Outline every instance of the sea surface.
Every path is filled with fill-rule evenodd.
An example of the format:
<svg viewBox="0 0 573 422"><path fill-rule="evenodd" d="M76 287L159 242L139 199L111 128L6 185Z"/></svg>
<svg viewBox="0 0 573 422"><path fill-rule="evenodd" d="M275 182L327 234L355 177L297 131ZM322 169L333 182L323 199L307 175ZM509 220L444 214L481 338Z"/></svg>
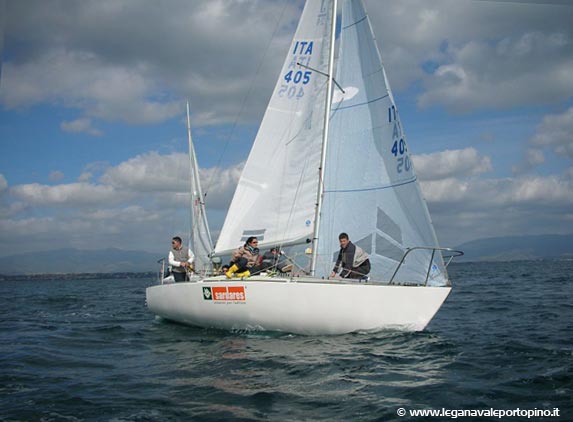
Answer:
<svg viewBox="0 0 573 422"><path fill-rule="evenodd" d="M528 261L501 263L466 263L449 266L455 289L424 333L389 332L313 337L266 333L217 331L184 326L156 319L145 307L145 289L155 280L0 281L0 421L348 421L421 420L411 416L398 417L397 409L559 409L560 417L533 418L529 420L573 420L573 261ZM463 420L503 420L494 418L459 418ZM525 416L502 419L506 420L528 420ZM427 418L422 420L448 420L448 417Z"/></svg>

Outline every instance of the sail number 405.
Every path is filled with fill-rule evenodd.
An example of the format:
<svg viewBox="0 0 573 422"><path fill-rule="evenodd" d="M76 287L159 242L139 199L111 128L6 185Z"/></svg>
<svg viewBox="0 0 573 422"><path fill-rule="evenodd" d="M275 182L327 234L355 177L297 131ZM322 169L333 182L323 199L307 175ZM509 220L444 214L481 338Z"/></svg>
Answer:
<svg viewBox="0 0 573 422"><path fill-rule="evenodd" d="M296 84L301 82L301 80L303 84L308 84L310 81L311 71L299 71L301 70L294 72L292 69L285 74L284 79L287 83L290 83L291 81Z"/></svg>
<svg viewBox="0 0 573 422"><path fill-rule="evenodd" d="M391 151L394 156L397 157L397 172L400 173L404 170L408 172L411 168L411 163L410 158L407 154L404 158L403 155L407 150L404 139L400 139L399 141L394 141ZM400 155L400 157L397 156Z"/></svg>

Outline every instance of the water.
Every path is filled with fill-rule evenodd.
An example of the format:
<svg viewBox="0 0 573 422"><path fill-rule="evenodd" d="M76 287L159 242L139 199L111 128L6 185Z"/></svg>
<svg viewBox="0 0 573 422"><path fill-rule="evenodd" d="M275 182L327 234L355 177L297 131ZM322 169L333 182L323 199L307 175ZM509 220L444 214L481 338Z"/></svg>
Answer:
<svg viewBox="0 0 573 422"><path fill-rule="evenodd" d="M232 333L194 328L157 320L145 308L145 289L153 280L35 281L0 282L0 421L157 421L182 420L268 421L397 420L397 408L414 409L559 409L562 417L542 420L573 420L573 261L548 261L486 264L461 264L449 267L455 290L424 333L383 332L374 335L358 334L330 337L310 337L264 333Z"/></svg>

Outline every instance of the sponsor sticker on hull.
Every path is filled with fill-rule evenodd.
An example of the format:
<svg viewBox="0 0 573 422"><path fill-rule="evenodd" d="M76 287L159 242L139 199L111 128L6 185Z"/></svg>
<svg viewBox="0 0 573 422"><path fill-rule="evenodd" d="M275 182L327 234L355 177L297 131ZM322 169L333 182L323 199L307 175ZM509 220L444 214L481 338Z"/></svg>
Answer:
<svg viewBox="0 0 573 422"><path fill-rule="evenodd" d="M215 303L245 303L246 299L245 286L215 286L213 287L203 287L203 299L206 300L212 301Z"/></svg>

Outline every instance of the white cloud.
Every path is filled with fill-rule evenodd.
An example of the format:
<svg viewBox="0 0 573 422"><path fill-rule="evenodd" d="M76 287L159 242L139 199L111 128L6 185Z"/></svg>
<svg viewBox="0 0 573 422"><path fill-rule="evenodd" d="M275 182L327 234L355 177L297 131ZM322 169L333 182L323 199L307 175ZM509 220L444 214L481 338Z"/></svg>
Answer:
<svg viewBox="0 0 573 422"><path fill-rule="evenodd" d="M122 121L135 124L160 122L178 115L183 98L191 99L195 125L209 125L235 121L240 114L241 121L256 121L261 115L294 30L303 1L293 2L212 0L208 2L173 1L168 7L146 5L140 2L107 0L70 4L63 1L8 2L7 34L18 44L18 55L5 63L0 100L7 108L27 107L39 103L56 103L83 111L82 119L96 118ZM428 92L420 98L420 105L441 103L454 112L487 107L504 107L526 101L535 103L562 99L571 83L571 61L573 8L554 6L529 6L491 2L440 0L407 0L399 2L368 1L366 5L394 88L402 89L423 78ZM424 77L426 65L436 70L435 74ZM241 106L250 91L247 103Z"/></svg>
<svg viewBox="0 0 573 422"><path fill-rule="evenodd" d="M32 205L41 206L78 206L93 205L105 203L113 203L119 200L116 192L113 187L83 183L75 183L50 186L33 183L13 186L10 190L11 195L20 200Z"/></svg>
<svg viewBox="0 0 573 422"><path fill-rule="evenodd" d="M85 167L95 171L105 168L104 172L97 183L88 183L93 177L93 172L85 171L80 175L81 182L53 185L44 185L36 183L12 186L8 192L15 199L36 207L73 207L97 204L103 210L121 203L130 204L143 201L152 206L181 206L187 203L189 190L189 163L187 154L178 153L166 155L150 152L125 161L116 166L103 166L100 162ZM244 164L244 162L224 169L216 168L200 169L200 176L203 189L207 195L206 202L210 209L227 209L230 203ZM51 172L52 181L64 177L62 172ZM4 177L0 174L0 187L6 190L8 185Z"/></svg>
<svg viewBox="0 0 573 422"><path fill-rule="evenodd" d="M560 114L557 114L544 116L542 122L538 125L536 133L530 140L531 144L537 147L553 147L556 153L571 159L573 156L573 107Z"/></svg>
<svg viewBox="0 0 573 422"><path fill-rule="evenodd" d="M545 115L537 126L535 134L529 140L529 146L522 161L512 167L513 174L523 174L533 169L537 166L545 162L544 148L551 148L556 154L569 159L573 159L573 106L561 113L555 114Z"/></svg>
<svg viewBox="0 0 573 422"><path fill-rule="evenodd" d="M425 181L444 179L454 177L475 176L483 173L492 171L491 159L488 157L480 157L478 151L472 147L459 150L448 150L429 154L413 155L413 159L417 174L420 180Z"/></svg>
<svg viewBox="0 0 573 422"><path fill-rule="evenodd" d="M539 207L552 207L573 206L573 183L569 180L555 176L546 177L529 177L498 179L475 180L471 181L464 180L460 181L452 178L441 180L422 182L423 190L426 198L431 204L432 202L450 205L455 204L464 210L466 207L492 210L496 207L509 207L521 205Z"/></svg>
<svg viewBox="0 0 573 422"><path fill-rule="evenodd" d="M60 126L64 132L77 133L86 133L93 136L101 136L102 132L99 130L92 127L92 123L91 119L87 118L81 118L71 121L63 121Z"/></svg>
<svg viewBox="0 0 573 422"><path fill-rule="evenodd" d="M189 190L189 164L188 155L180 153L165 155L161 155L156 152L150 152L135 157L123 162L116 166L108 168L100 179L101 183L123 190L128 190L142 192L183 192Z"/></svg>
<svg viewBox="0 0 573 422"><path fill-rule="evenodd" d="M68 246L86 248L115 246L127 249L139 248L149 250L162 250L158 243L174 234L186 233L189 218L186 195L177 195L173 188L152 180L181 159L184 168L186 154L159 155L154 153L136 157L117 166L108 168L98 184L78 183L50 186L33 184L13 186L8 191L11 198L18 201L11 205L20 212L12 212L6 207L0 210L0 244L17 246L20 238L32 239L36 248L63 247ZM481 180L474 178L474 174L488 170L490 165L488 157L480 157L472 148L453 151L425 155L416 163L422 173L426 171L427 181L422 181L421 185L441 241L448 246L454 246L464 241L480 237L526 233L536 234L573 231L573 179L570 172L562 177L527 177ZM242 168L242 164L226 169L208 169L201 172L203 187L210 187L206 200L211 228L215 235L221 225ZM429 166L430 161L452 168L449 172L433 172ZM177 185L178 172L172 170L162 182ZM458 161L462 161L467 168L450 167ZM184 179L179 187L183 193L188 190ZM47 210L52 210L51 216L41 217Z"/></svg>
<svg viewBox="0 0 573 422"><path fill-rule="evenodd" d="M135 222L145 224L155 222L160 223L160 217L158 213L144 208L138 205L129 205L125 207L115 208L108 208L98 209L94 211L83 214L88 221L99 221L119 223L121 224L128 223L133 223Z"/></svg>
<svg viewBox="0 0 573 422"><path fill-rule="evenodd" d="M128 206L102 212L69 214L58 214L53 216L0 219L0 254L11 254L15 250L29 250L31 242L35 250L44 250L57 248L72 247L84 249L115 247L128 250L147 250L158 251L163 249L161 241L170 238L166 214L162 215L142 209L136 206Z"/></svg>
<svg viewBox="0 0 573 422"><path fill-rule="evenodd" d="M54 103L84 111L82 118L98 118L110 121L118 120L134 124L162 122L179 114L183 98L189 98L200 118L194 119L195 125L235 121L241 102L254 83L269 88L264 90L255 89L240 118L250 120L260 115L282 59L273 53L261 58L269 45L278 46L285 52L292 34L293 23L299 12L297 5L287 3L220 0L201 2L174 1L167 7L156 5L152 7L138 2L103 0L95 3L80 3L72 5L59 0L49 5L42 1L33 1L24 6L15 1L8 5L9 22L7 30L11 39L18 42L18 55L5 63L0 101L6 108L21 108L40 103ZM281 16L280 27L275 28Z"/></svg>
<svg viewBox="0 0 573 422"><path fill-rule="evenodd" d="M27 184L5 187L9 201L0 204L0 254L10 252L13 247L18 247L22 239L31 239L35 249L59 247L93 248L114 246L126 249L142 249L155 251L164 249L163 239L168 239L175 234L187 234L189 221L189 209L188 156L184 154L163 155L154 152L137 156L114 167L103 163L94 163L85 167L81 178L93 179L93 174L103 171L97 183L82 182L56 185ZM213 168L199 170L203 188L207 191L206 204L211 226L215 235L221 226L243 167L243 163L225 169Z"/></svg>
<svg viewBox="0 0 573 422"><path fill-rule="evenodd" d="M546 5L521 5L513 2L441 0L405 0L398 2L384 2L369 0L366 4L392 84L396 88L408 87L414 80L421 78L420 64L428 65L425 70L431 70L446 65L459 65L461 57L451 56L464 48L466 52L483 44L492 48L505 38L508 48L514 39L516 53L527 53L528 41L532 49L523 58L515 58L515 65L528 61L526 68L516 68L515 77L529 73L529 68L540 68L549 70L558 68L567 71L561 64L571 57L571 48L573 8ZM479 83L491 92L495 86L503 85L508 78L506 74L509 58L504 56L504 51L498 55L486 48L488 61L481 63L464 58L462 69L470 76L476 75ZM560 46L563 56L554 51L542 51L527 34L562 34L569 44ZM548 77L540 74L535 86L520 85L528 91L540 89L546 84L550 87L556 85ZM563 92L552 91L556 98L562 98ZM501 81L497 82L495 70L500 72ZM550 39L543 47L552 48ZM501 99L491 98L495 105ZM480 71L485 72L480 79ZM505 93L499 92L497 97Z"/></svg>
<svg viewBox="0 0 573 422"><path fill-rule="evenodd" d="M494 43L484 41L467 43L460 48L451 48L449 52L451 56L450 63L440 65L433 74L427 77L425 83L427 91L419 97L419 105L424 108L438 104L443 105L451 112L467 112L477 109L505 108L526 104L543 104L554 101L567 100L571 95L570 88L573 84L573 42L566 33L552 33L528 32L516 38L505 38Z"/></svg>
<svg viewBox="0 0 573 422"><path fill-rule="evenodd" d="M104 61L94 54L60 48L47 51L22 63L5 62L3 73L4 85L0 98L7 108L20 108L43 102L58 103L65 106L82 109L89 115L110 121L121 120L130 123L156 123L180 114L181 104L177 101L160 102L148 99L155 93L154 79L146 78L145 69L138 68L128 69ZM91 127L91 120L84 117L72 122L63 122L62 129L71 132L86 132L96 136L100 134L98 130Z"/></svg>
<svg viewBox="0 0 573 422"><path fill-rule="evenodd" d="M573 229L573 180L565 175L564 177L551 176L543 177L527 177L481 180L460 180L452 178L421 183L422 190L427 201L433 221L441 242L450 246L458 245L462 242L482 237L489 237L526 234L572 233Z"/></svg>
<svg viewBox="0 0 573 422"><path fill-rule="evenodd" d="M137 156L107 170L99 180L105 185L112 186L116 189L140 193L147 192L170 192L189 193L189 162L188 155L180 153L165 155L161 155L155 152L152 152ZM224 169L216 168L200 169L200 177L203 190L207 195L206 202L208 207L217 208L226 208L230 202L243 167L243 163Z"/></svg>

